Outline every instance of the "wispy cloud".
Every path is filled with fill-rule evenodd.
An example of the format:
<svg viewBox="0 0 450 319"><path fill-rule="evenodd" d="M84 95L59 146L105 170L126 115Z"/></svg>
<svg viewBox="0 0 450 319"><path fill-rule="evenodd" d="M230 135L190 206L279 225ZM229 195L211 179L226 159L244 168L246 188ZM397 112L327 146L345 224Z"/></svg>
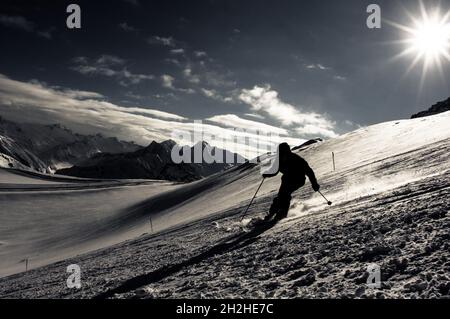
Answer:
<svg viewBox="0 0 450 319"><path fill-rule="evenodd" d="M200 83L200 77L197 75L193 74L192 69L190 67L186 67L183 71L183 74L186 79L191 83L197 84Z"/></svg>
<svg viewBox="0 0 450 319"><path fill-rule="evenodd" d="M117 136L123 139L136 141L145 144L153 139L167 139L170 135L170 128L177 123L187 119L178 115L158 110L139 107L124 107L105 101L103 96L94 92L79 91L48 86L37 81L29 82L16 81L0 74L0 107L1 113L10 118L17 120L23 119L23 111L27 112L29 120L46 123L61 123L82 132L102 132L110 136Z"/></svg>
<svg viewBox="0 0 450 319"><path fill-rule="evenodd" d="M348 79L344 76L336 75L333 77L335 80L344 81Z"/></svg>
<svg viewBox="0 0 450 319"><path fill-rule="evenodd" d="M258 119L262 120L266 118L265 117L259 114L251 113L247 113L243 115L245 115L245 116Z"/></svg>
<svg viewBox="0 0 450 319"><path fill-rule="evenodd" d="M171 48L169 52L174 56L164 59L165 62L178 67L181 76L177 78L178 86L174 86L173 83L175 80L174 76L161 76L163 87L177 91L192 94L196 92L201 94L206 97L221 102L233 102L232 92L236 89L236 81L232 79L232 75L231 71L226 69L209 56L206 51L197 50L193 50L179 42L171 38L170 41L165 41L167 45L177 43L177 48ZM160 37L152 41L164 44Z"/></svg>
<svg viewBox="0 0 450 319"><path fill-rule="evenodd" d="M144 146L153 140L159 141L174 138L174 131L191 132L191 137L194 129L198 129L198 125L179 115L159 110L141 107L125 107L105 101L103 96L94 92L80 91L50 86L38 81L28 82L17 81L0 74L0 114L12 120L23 121L24 112L30 121L42 123L60 123L77 132L86 134L101 133L107 136L114 136L124 140L134 141ZM252 130L273 130L281 134L286 133L284 129L268 126L262 123L240 119L236 116L228 114L209 118L200 128L206 134L202 137L213 145L235 151L247 157L257 156L257 150L247 145L242 141L250 139L254 140L258 138ZM287 136L277 140L271 140L263 137L260 142L268 144L285 140L292 140L294 144L301 141ZM185 141L180 139L176 142L194 143L198 140ZM246 133L235 128L247 128ZM240 142L235 142L237 137Z"/></svg>
<svg viewBox="0 0 450 319"><path fill-rule="evenodd" d="M150 44L156 44L169 47L174 47L176 42L175 43L175 39L172 37L165 37L157 36L153 36L149 38L148 37L147 42Z"/></svg>
<svg viewBox="0 0 450 319"><path fill-rule="evenodd" d="M45 38L49 40L52 39L53 35L52 36L53 29L50 29L46 31L37 31L37 34L41 37Z"/></svg>
<svg viewBox="0 0 450 319"><path fill-rule="evenodd" d="M195 51L194 54L194 56L198 58L207 57L207 53L204 51Z"/></svg>
<svg viewBox="0 0 450 319"><path fill-rule="evenodd" d="M228 91L234 89L236 86L236 81L231 78L230 73L226 70L220 70L220 68L203 64L194 63L190 62L191 63L186 64L182 72L184 76L189 82L204 86L209 87L211 91L215 91L219 90L224 91Z"/></svg>
<svg viewBox="0 0 450 319"><path fill-rule="evenodd" d="M165 74L161 76L162 83L163 87L170 89L174 89L174 83L175 79L174 77L170 75Z"/></svg>
<svg viewBox="0 0 450 319"><path fill-rule="evenodd" d="M176 66L181 67L182 65L182 64L178 59L174 58L166 58L164 61L167 63L172 64Z"/></svg>
<svg viewBox="0 0 450 319"><path fill-rule="evenodd" d="M316 63L318 64L305 64L303 65L306 69L314 71L319 71L317 72L324 71L328 71L330 72L326 72L330 77L331 75L334 80L343 81L347 80L347 78L346 77L335 73L333 68L328 66L326 66L320 63Z"/></svg>
<svg viewBox="0 0 450 319"><path fill-rule="evenodd" d="M126 61L123 59L116 56L110 55L101 55L96 61L97 64L99 65L108 66L117 65L121 65L125 64Z"/></svg>
<svg viewBox="0 0 450 319"><path fill-rule="evenodd" d="M52 39L52 33L53 29L45 30L38 30L36 25L32 22L22 16L12 16L0 14L0 24L7 27L16 29L31 33L34 33L39 36L48 39Z"/></svg>
<svg viewBox="0 0 450 319"><path fill-rule="evenodd" d="M1 14L0 17L0 24L1 24L8 27L19 29L29 32L33 32L35 27L34 23L21 16L9 16Z"/></svg>
<svg viewBox="0 0 450 319"><path fill-rule="evenodd" d="M111 55L103 55L93 61L85 57L77 57L73 59L74 64L71 68L72 70L84 75L112 77L116 79L120 85L124 86L135 85L147 80L151 80L155 78L155 76L150 74L143 74L133 73L126 68L126 61L119 57Z"/></svg>
<svg viewBox="0 0 450 319"><path fill-rule="evenodd" d="M319 134L324 137L334 137L337 135L334 131L335 123L331 121L324 116L318 113L301 111L301 109L283 101L279 97L277 92L268 85L263 87L258 86L254 86L253 89L243 89L238 97L241 101L251 106L253 111L265 113L285 126L300 125L300 127L296 128L297 133L304 135L302 136Z"/></svg>
<svg viewBox="0 0 450 319"><path fill-rule="evenodd" d="M170 50L171 53L176 55L180 55L185 53L185 50L182 48L178 48Z"/></svg>
<svg viewBox="0 0 450 319"><path fill-rule="evenodd" d="M243 119L234 114L227 114L223 115L219 115L208 118L205 120L215 123L228 127L243 129L247 130L258 131L266 133L272 132L273 133L284 136L288 136L289 134L287 130L285 129L250 120Z"/></svg>
<svg viewBox="0 0 450 319"><path fill-rule="evenodd" d="M161 77L162 85L164 88L169 89L175 91L191 94L195 93L195 90L191 88L185 88L175 87L174 82L175 84L175 78L172 76L167 74L163 74Z"/></svg>
<svg viewBox="0 0 450 319"><path fill-rule="evenodd" d="M217 90L211 89L201 88L200 91L203 95L209 98L213 99L217 101L226 102L232 102L234 98L230 97L225 97L216 91Z"/></svg>
<svg viewBox="0 0 450 319"><path fill-rule="evenodd" d="M124 31L129 32L137 32L140 30L135 27L130 25L126 22L121 22L123 23L119 23L118 27Z"/></svg>
<svg viewBox="0 0 450 319"><path fill-rule="evenodd" d="M202 87L201 92L206 96L212 98L216 98L217 96L217 92L215 90L211 90L203 88Z"/></svg>
<svg viewBox="0 0 450 319"><path fill-rule="evenodd" d="M309 64L304 66L308 69L315 69L325 71L325 70L329 70L332 68L328 67L327 67L322 64L318 63L319 64Z"/></svg>
<svg viewBox="0 0 450 319"><path fill-rule="evenodd" d="M157 110L140 108L135 107L131 108L132 107L127 107L126 110L128 113L141 115L154 117L162 119L172 120L179 121L183 121L187 120L187 118L175 114Z"/></svg>

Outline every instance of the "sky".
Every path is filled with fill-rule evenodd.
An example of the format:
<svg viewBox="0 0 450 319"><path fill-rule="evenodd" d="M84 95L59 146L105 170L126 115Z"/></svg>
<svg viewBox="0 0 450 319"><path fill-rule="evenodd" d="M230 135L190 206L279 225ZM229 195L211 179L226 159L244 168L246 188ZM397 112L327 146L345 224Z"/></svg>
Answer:
<svg viewBox="0 0 450 319"><path fill-rule="evenodd" d="M70 1L2 0L0 7L0 116L20 122L60 123L80 133L100 133L145 145L154 140L161 141L175 136L187 143L190 137L183 134L199 126L193 122L201 120L212 144L223 147L219 137L246 137L252 141L258 132L276 135L293 146L311 138L329 139L365 126L381 122L406 118L449 96L449 61L445 58L439 67L430 62L425 75L421 58L412 66L414 54L399 55L408 44L403 41L410 35L398 25L413 25L411 17L420 18L420 3L416 1L373 1L357 0L335 1L232 0L162 1L127 0L103 1ZM381 7L382 24L380 29L369 29L366 24L367 16L366 8L373 2ZM81 29L68 29L66 8L72 2L81 7ZM424 8L430 12L439 7L443 15L450 10L450 1L425 1ZM246 152L241 146L229 146L233 151Z"/></svg>

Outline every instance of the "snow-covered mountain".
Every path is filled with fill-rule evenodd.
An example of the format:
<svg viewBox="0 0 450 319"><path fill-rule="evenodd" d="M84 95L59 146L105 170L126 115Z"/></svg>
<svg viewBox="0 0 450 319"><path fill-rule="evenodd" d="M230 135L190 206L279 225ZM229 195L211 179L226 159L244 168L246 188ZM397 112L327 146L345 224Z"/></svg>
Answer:
<svg viewBox="0 0 450 319"><path fill-rule="evenodd" d="M428 109L420 112L411 116L412 119L417 118L424 117L437 114L444 112L450 111L450 97L447 99L439 102L433 105Z"/></svg>
<svg viewBox="0 0 450 319"><path fill-rule="evenodd" d="M211 146L205 142L199 144L202 150L208 150L205 154L213 152L220 152L224 154L224 158L235 158L234 163L185 163L175 164L171 159L171 151L176 142L170 140L161 143L153 142L147 147L139 146L133 143L121 141L115 138L108 138L101 135L83 135L75 133L59 124L45 125L26 123L16 123L0 118L0 167L21 169L45 173L56 173L71 176L93 178L118 179L160 179L183 182L196 180L224 170L244 160L240 155ZM191 153L195 146L189 149Z"/></svg>
<svg viewBox="0 0 450 319"><path fill-rule="evenodd" d="M46 125L26 123L16 123L0 118L0 166L24 169L31 169L40 172L52 172L60 168L69 167L77 164L98 153L120 153L136 151L141 147L133 143L120 141L115 138L109 138L98 135L83 135L71 132L72 131L57 124L53 125Z"/></svg>
<svg viewBox="0 0 450 319"><path fill-rule="evenodd" d="M294 298L298 297L339 298L436 298L449 296L450 248L449 244L450 204L448 200L450 193L450 111L419 119L393 121L365 127L333 139L312 144L297 152L308 161L315 172L323 193L334 203L330 206L307 184L294 194L288 217L264 232L241 233L240 217L261 181L260 164L246 163L195 182L183 184L155 181L90 181L37 175L33 176L10 170L0 170L0 200L2 209L0 213L0 275L17 274L0 279L0 298L88 298L100 295L119 298L237 298ZM280 186L279 176L265 181L248 213L248 218L263 217ZM82 288L78 290L64 288L67 277L66 266L77 263L82 268ZM382 289L369 289L366 284L368 265L373 263L381 267ZM332 151L336 159L335 171L332 164ZM29 269L26 273L24 259L28 261Z"/></svg>
<svg viewBox="0 0 450 319"><path fill-rule="evenodd" d="M48 166L33 153L23 146L18 143L12 138L0 134L0 167L25 169L23 170L31 169L40 172L47 172Z"/></svg>
<svg viewBox="0 0 450 319"><path fill-rule="evenodd" d="M80 177L91 178L118 179L153 179L186 182L193 181L220 172L233 166L237 163L243 163L244 159L240 155L224 150L218 148L212 147L206 142L200 142L188 149L191 153L191 158L194 159L194 150L197 148L208 156L211 152L222 153L224 158L233 158L236 160L231 163L217 163L210 160L199 163L174 163L171 156L172 149L176 144L173 140L169 140L159 143L154 141L147 147L134 152L117 154L100 154L84 161L73 167L58 170L57 174Z"/></svg>

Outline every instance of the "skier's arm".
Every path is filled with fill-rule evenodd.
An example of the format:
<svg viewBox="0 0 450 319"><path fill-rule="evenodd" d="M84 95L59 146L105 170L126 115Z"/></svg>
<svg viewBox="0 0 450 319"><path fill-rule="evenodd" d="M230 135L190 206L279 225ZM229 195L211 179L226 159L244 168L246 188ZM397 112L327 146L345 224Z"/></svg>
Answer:
<svg viewBox="0 0 450 319"><path fill-rule="evenodd" d="M278 173L278 172L276 173L263 173L262 176L264 178L268 178L276 176Z"/></svg>
<svg viewBox="0 0 450 319"><path fill-rule="evenodd" d="M305 160L305 173L308 177L311 183L312 187L316 192L320 189L320 185L319 185L315 176L314 172L307 162Z"/></svg>
<svg viewBox="0 0 450 319"><path fill-rule="evenodd" d="M268 178L276 176L279 172L279 159L277 156L274 161L272 163L271 167L264 172L263 171L263 175L262 173L263 178Z"/></svg>

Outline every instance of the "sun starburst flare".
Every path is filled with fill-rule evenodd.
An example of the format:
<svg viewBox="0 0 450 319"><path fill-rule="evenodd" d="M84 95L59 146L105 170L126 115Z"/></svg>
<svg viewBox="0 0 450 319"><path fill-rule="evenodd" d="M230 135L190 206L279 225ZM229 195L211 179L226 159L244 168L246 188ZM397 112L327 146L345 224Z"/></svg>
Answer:
<svg viewBox="0 0 450 319"><path fill-rule="evenodd" d="M407 13L411 20L410 25L404 25L388 21L388 23L405 33L405 37L398 42L404 45L404 50L395 58L405 57L409 56L412 60L411 64L406 73L408 73L422 61L422 84L428 71L433 68L437 68L443 77L443 63L450 63L450 10L446 14L442 14L439 8L432 10L427 10L422 2L420 2L420 16L414 16L410 13Z"/></svg>

